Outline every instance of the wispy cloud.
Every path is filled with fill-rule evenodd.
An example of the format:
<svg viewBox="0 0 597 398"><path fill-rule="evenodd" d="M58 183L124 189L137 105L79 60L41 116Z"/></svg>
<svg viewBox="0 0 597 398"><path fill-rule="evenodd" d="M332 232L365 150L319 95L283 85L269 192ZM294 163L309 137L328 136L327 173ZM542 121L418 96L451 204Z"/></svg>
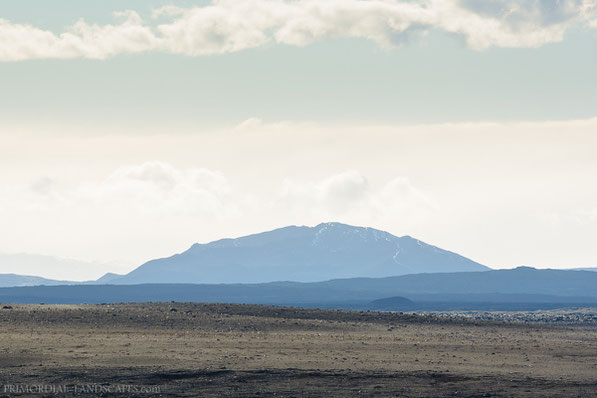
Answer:
<svg viewBox="0 0 597 398"><path fill-rule="evenodd" d="M371 40L384 48L394 48L436 29L462 37L470 48L478 50L494 47L537 47L562 40L567 29L577 26L595 26L596 0L554 0L521 2L509 0L420 0L416 1L382 0L303 0L291 1L269 0L215 0L210 4L198 7L184 8L169 6L154 10L150 18L144 20L136 11L128 10L115 13L116 23L104 25L93 24L81 19L60 34L33 26L0 19L0 61L54 58L80 58L103 59L126 53L159 52L196 56L228 53L275 44L302 46L318 41L333 38L359 38Z"/></svg>

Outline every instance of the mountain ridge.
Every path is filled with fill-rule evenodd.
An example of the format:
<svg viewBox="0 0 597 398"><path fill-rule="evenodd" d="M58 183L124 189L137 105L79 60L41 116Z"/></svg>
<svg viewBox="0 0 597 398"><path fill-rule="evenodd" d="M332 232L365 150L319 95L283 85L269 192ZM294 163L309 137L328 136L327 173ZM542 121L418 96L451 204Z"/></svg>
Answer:
<svg viewBox="0 0 597 398"><path fill-rule="evenodd" d="M313 227L293 225L235 238L225 238L206 243L195 243L186 251L164 258L151 260L125 275L108 272L96 280L80 282L76 281L52 279L32 275L0 274L0 287L81 284L85 285L96 284L186 283L204 284L225 283L306 282L326 282L331 280L380 278L427 273L446 273L474 271L487 271L491 269L458 254L426 243L409 235L395 236L388 232L369 227L361 227L335 222L326 222ZM595 268L575 268L579 271L595 271ZM221 255L229 252L236 252L233 256ZM150 275L155 269L158 274ZM531 267L518 267L523 270ZM211 274L217 275L210 279Z"/></svg>
<svg viewBox="0 0 597 398"><path fill-rule="evenodd" d="M169 301L237 303L334 308L371 308L371 301L399 296L413 302L412 309L424 310L477 309L511 310L560 308L597 306L597 273L586 271L556 270L539 270L526 267L510 270L494 270L482 272L419 274L380 278L356 278L307 283L293 282L276 282L253 284L173 284L164 283L129 285L104 284L20 287L0 288L0 303L37 303L74 304L91 303Z"/></svg>
<svg viewBox="0 0 597 398"><path fill-rule="evenodd" d="M366 277L383 277L425 272L436 272L483 271L489 268L453 252L444 250L408 236L397 237L385 231L333 222L327 222L314 227L302 226L289 226L236 238L226 238L203 244L195 243L186 251L169 257L148 261L129 273L109 282L117 284L158 283L257 283L279 281L313 282L339 278Z"/></svg>

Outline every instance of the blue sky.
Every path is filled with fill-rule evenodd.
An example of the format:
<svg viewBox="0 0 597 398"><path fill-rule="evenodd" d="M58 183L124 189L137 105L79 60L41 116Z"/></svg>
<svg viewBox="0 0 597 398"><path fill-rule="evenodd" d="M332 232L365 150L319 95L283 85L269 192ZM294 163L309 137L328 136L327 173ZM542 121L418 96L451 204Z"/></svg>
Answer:
<svg viewBox="0 0 597 398"><path fill-rule="evenodd" d="M597 171L594 158L597 99L597 10L595 1L455 1L341 0L284 2L266 0L195 2L139 1L25 1L0 3L0 214L19 226L0 225L0 253L28 252L123 264L121 269L90 269L88 276L131 269L142 261L184 250L189 244L286 225L338 221L382 228L398 235L408 234L495 267L531 266L596 266L597 254L589 238L597 233L597 191L588 183Z"/></svg>
<svg viewBox="0 0 597 398"><path fill-rule="evenodd" d="M391 51L379 49L375 44L361 39L338 39L314 44L307 47L279 46L248 50L222 56L193 57L161 54L120 55L108 60L38 60L1 63L0 68L4 95L0 98L3 117L34 117L42 121L77 119L95 121L111 118L126 122L170 122L174 120L214 125L234 123L256 115L266 120L304 119L326 121L401 123L448 122L464 121L561 120L593 117L597 104L593 75L597 67L597 52L590 50L596 40L592 32L571 32L565 42L547 45L538 49L495 49L471 51L455 38L436 32L422 42Z"/></svg>
<svg viewBox="0 0 597 398"><path fill-rule="evenodd" d="M491 46L480 50L471 50L460 35L430 28L426 37L409 39L401 48L385 49L365 38L327 38L302 46L269 43L263 46L225 54L193 57L152 51L141 54L121 54L102 61L83 59L41 59L0 63L3 95L0 99L3 118L35 118L41 121L77 119L94 122L108 118L125 122L156 123L186 120L192 123L224 125L258 115L265 120L307 119L311 120L395 123L452 122L457 121L575 119L592 117L597 105L593 75L597 67L597 53L593 50L597 36L597 30L578 23L566 29L562 40L544 44L535 48L518 48ZM131 9L146 17L168 2L127 2L126 8L117 2L56 2L24 1L3 4L1 18L16 24L27 24L59 34L82 18L89 24L118 24L113 12Z"/></svg>

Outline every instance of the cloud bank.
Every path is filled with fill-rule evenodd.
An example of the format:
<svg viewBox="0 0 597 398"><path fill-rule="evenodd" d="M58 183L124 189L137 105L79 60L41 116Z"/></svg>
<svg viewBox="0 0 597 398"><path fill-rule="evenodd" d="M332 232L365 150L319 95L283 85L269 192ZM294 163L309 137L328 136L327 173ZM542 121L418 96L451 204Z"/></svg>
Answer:
<svg viewBox="0 0 597 398"><path fill-rule="evenodd" d="M375 219L399 221L404 225L412 225L433 214L434 210L423 195L405 177L399 177L377 184L370 184L365 176L356 171L347 171L324 177L306 179L288 178L273 185L272 193L233 183L221 172L203 168L179 168L167 162L152 161L120 167L105 177L88 179L71 186L62 186L47 177L40 178L29 185L0 186L0 216L7 225L12 225L11 233L24 243L24 239L35 240L39 236L54 236L59 242L44 239L40 251L67 250L83 256L86 250L96 252L98 248L113 250L120 246L128 251L144 252L144 259L172 254L173 248L184 249L197 241L212 241L215 236L234 236L244 234L239 232L225 234L220 228L224 225L244 225L253 231L257 228L267 229L292 224L304 225L337 220L368 225ZM111 268L88 267L80 270L79 279L94 278ZM141 261L131 261L127 271L139 265ZM18 272L13 268L0 268L0 272ZM57 276L44 272L44 277Z"/></svg>
<svg viewBox="0 0 597 398"><path fill-rule="evenodd" d="M334 125L300 122L268 123L253 117L235 127L212 131L185 130L124 126L108 135L100 125L82 135L80 126L0 127L0 252L30 252L102 262L115 260L132 268L149 259L167 256L187 249L193 243L249 234L292 224L315 225L325 220L379 228L398 235L409 235L462 254L491 266L510 267L519 265L561 267L594 266L597 253L593 240L597 233L597 184L590 184L597 172L596 144L597 118L556 122L468 123L405 126ZM116 270L107 266L103 272Z"/></svg>
<svg viewBox="0 0 597 398"><path fill-rule="evenodd" d="M480 50L495 47L530 48L561 41L567 29L574 27L595 27L597 19L597 0L553 0L520 2L511 0L304 0L289 1L272 0L216 0L208 5L188 8L166 6L153 11L150 18L144 19L134 10L114 12L116 23L104 25L93 24L81 19L61 33L0 19L0 61L15 61L54 58L60 59L79 58L104 59L120 54L159 52L195 56L230 53L275 44L302 46L322 40L336 38L358 38L370 40L387 49L394 48L434 30L440 30L463 38L470 48Z"/></svg>

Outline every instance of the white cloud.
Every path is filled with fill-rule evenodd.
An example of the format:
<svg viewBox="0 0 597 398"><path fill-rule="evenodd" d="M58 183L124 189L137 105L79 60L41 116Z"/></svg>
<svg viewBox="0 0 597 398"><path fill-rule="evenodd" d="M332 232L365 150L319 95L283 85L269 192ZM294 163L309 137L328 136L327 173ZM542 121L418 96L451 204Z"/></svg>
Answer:
<svg viewBox="0 0 597 398"><path fill-rule="evenodd" d="M378 195L379 208L391 209L392 213L402 213L411 214L415 211L419 213L414 216L419 216L421 212L435 211L436 207L429 198L411 184L408 178L404 177L398 177L388 182L380 191Z"/></svg>
<svg viewBox="0 0 597 398"><path fill-rule="evenodd" d="M279 194L275 199L273 205L274 212L298 224L307 223L315 224L324 220L341 221L366 225L387 225L399 223L403 229L413 228L418 223L423 223L427 217L432 215L435 211L429 200L404 177L397 177L376 187L371 185L365 176L355 170L351 170L330 176L319 181L299 181L286 179Z"/></svg>
<svg viewBox="0 0 597 398"><path fill-rule="evenodd" d="M362 213L370 202L370 189L367 179L357 171L347 171L326 178L319 181L298 181L290 179L285 179L282 189L273 204L274 209L281 214L291 214L298 220L305 218L312 220L318 218L323 220L339 216L344 216L355 213Z"/></svg>
<svg viewBox="0 0 597 398"><path fill-rule="evenodd" d="M159 162L148 162L137 165L122 167L103 180L86 182L66 194L68 202L73 206L86 208L91 205L100 208L118 209L118 213L123 210L130 214L142 216L155 215L159 217L188 217L199 216L207 219L233 216L237 211L237 203L230 198L231 188L227 180L221 173L201 168L192 168L181 171L167 163Z"/></svg>
<svg viewBox="0 0 597 398"><path fill-rule="evenodd" d="M44 176L37 179L31 183L31 190L39 194L46 194L50 193L53 187L53 180L46 176Z"/></svg>
<svg viewBox="0 0 597 398"><path fill-rule="evenodd" d="M13 23L0 18L0 60L7 61L48 58L82 58L103 59L119 54L157 51L194 56L229 53L276 43L301 46L329 38L362 38L370 40L385 48L392 48L434 29L462 36L471 48L480 49L491 47L536 47L561 40L569 27L595 24L596 9L594 0L533 1L521 2L510 0L419 0L415 1L383 0L305 0L290 1L270 0L215 0L210 4L198 7L184 8L169 6L154 11L151 19L143 20L137 12L129 10L114 13L121 23L98 25L79 20L64 32L58 34L29 25Z"/></svg>
<svg viewBox="0 0 597 398"><path fill-rule="evenodd" d="M249 131L254 130L260 128L264 126L263 120L259 118L253 117L251 117L242 122L236 126L235 127L235 131Z"/></svg>
<svg viewBox="0 0 597 398"><path fill-rule="evenodd" d="M129 53L136 53L155 50L159 45L159 40L148 26L144 25L139 15L133 11L116 12L114 16L123 21L115 25L98 25L90 24L81 19L74 24L65 32L58 34L29 25L16 24L4 19L0 19L0 60L7 61L17 61L31 59L58 58L79 58L104 59L118 54Z"/></svg>

